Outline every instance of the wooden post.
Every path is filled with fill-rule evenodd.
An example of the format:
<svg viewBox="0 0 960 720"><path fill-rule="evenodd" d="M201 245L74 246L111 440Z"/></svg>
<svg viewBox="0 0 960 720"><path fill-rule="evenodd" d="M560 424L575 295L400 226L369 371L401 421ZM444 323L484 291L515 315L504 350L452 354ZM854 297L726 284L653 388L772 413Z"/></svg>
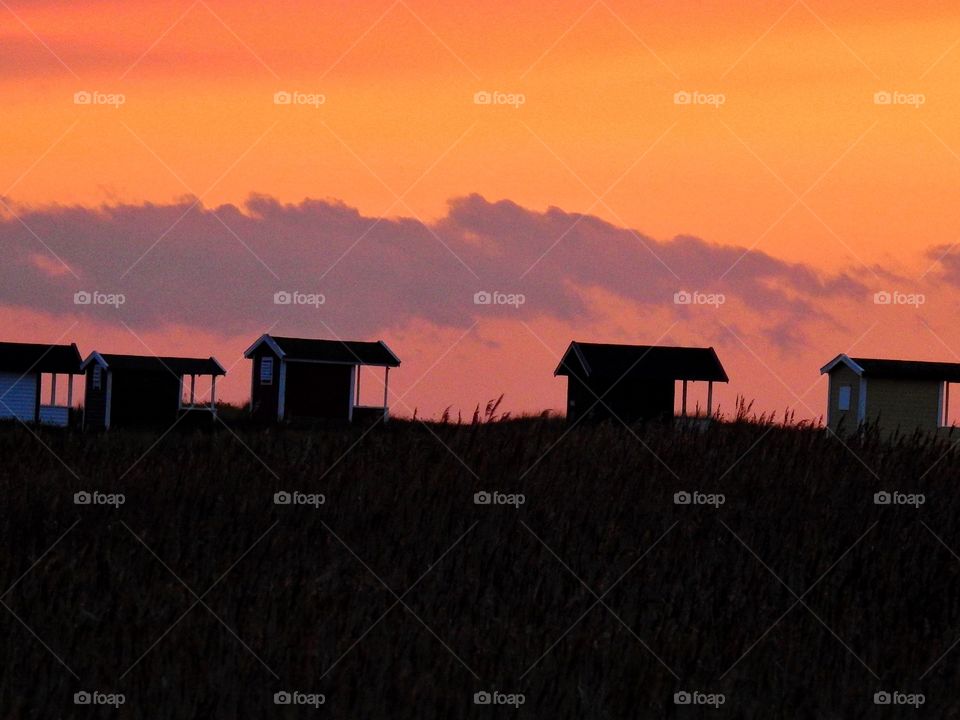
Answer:
<svg viewBox="0 0 960 720"><path fill-rule="evenodd" d="M713 385L713 381L708 381L707 407L707 417L712 419L712 401Z"/></svg>
<svg viewBox="0 0 960 720"><path fill-rule="evenodd" d="M949 426L949 382L945 382L944 391L944 406L943 421L942 425L946 427Z"/></svg>
<svg viewBox="0 0 960 720"><path fill-rule="evenodd" d="M385 369L384 393L383 410L384 416L384 421L386 422L388 418L388 392L389 370L389 365Z"/></svg>
<svg viewBox="0 0 960 720"><path fill-rule="evenodd" d="M68 374L68 380L67 403L68 408L72 407L73 401L73 373Z"/></svg>
<svg viewBox="0 0 960 720"><path fill-rule="evenodd" d="M55 407L56 403L56 388L57 374L52 372L51 376L50 399L50 405Z"/></svg>
<svg viewBox="0 0 960 720"><path fill-rule="evenodd" d="M356 390L355 405L360 405L360 382L361 368L362 366L358 364L356 367Z"/></svg>
<svg viewBox="0 0 960 720"><path fill-rule="evenodd" d="M687 393L688 385L687 380L682 380L682 400L681 413L682 417L687 417Z"/></svg>
<svg viewBox="0 0 960 720"><path fill-rule="evenodd" d="M195 382L196 376L193 374L191 374L190 395L190 406L192 407L195 403Z"/></svg>
<svg viewBox="0 0 960 720"><path fill-rule="evenodd" d="M105 399L106 405L104 421L104 429L109 430L111 425L112 407L112 384L113 372L108 370L106 373L106 384ZM181 395L182 393L182 385L181 387Z"/></svg>
<svg viewBox="0 0 960 720"><path fill-rule="evenodd" d="M211 394L211 401L210 399L211 406L211 410L215 416L216 412L215 398L216 392L216 375L212 375Z"/></svg>
<svg viewBox="0 0 960 720"><path fill-rule="evenodd" d="M279 379L277 391L278 392L277 413L277 420L282 422L285 418L286 377L286 370L287 364L284 359L279 359Z"/></svg>

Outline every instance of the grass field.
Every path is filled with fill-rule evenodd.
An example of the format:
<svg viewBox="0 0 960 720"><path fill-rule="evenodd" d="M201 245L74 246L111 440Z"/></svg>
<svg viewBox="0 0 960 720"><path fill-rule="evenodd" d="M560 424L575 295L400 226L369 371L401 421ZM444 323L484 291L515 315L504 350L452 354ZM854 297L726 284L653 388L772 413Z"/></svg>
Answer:
<svg viewBox="0 0 960 720"><path fill-rule="evenodd" d="M710 717L825 718L960 716L960 574L960 474L949 441L857 439L842 442L821 429L742 421L699 429L605 426L568 429L557 419L523 419L463 425L398 421L369 430L225 427L209 432L79 434L8 427L0 430L3 513L0 715L5 718L109 717L184 718L343 717L451 718L509 716L556 718ZM76 706L74 692L123 693L121 708ZM877 706L875 692L925 695L921 709ZM875 505L879 490L923 495L923 505ZM674 704L678 691L723 697L719 708ZM74 493L91 492L123 496L123 505L74 504ZM675 504L674 493L696 491L715 504ZM275 692L301 692L296 701L323 705L275 705ZM274 494L284 490L313 505L275 505ZM475 504L480 491L504 493L498 499L522 504ZM516 704L494 707L474 704L475 692Z"/></svg>

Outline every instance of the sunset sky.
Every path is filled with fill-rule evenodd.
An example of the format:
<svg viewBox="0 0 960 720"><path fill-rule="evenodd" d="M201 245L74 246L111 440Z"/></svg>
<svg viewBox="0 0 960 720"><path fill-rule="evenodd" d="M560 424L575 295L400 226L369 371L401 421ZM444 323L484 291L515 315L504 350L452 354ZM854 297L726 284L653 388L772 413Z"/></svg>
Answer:
<svg viewBox="0 0 960 720"><path fill-rule="evenodd" d="M0 165L0 316L5 340L77 342L81 351L216 355L229 370L221 396L237 403L248 398L250 369L241 352L262 333L386 341L404 362L390 378L395 413L437 417L448 405L466 414L504 392L503 408L516 413L563 408L565 381L551 375L569 340L715 346L732 380L715 395L724 411L742 394L759 409L814 418L823 412L825 384L817 369L837 354L959 361L960 239L960 8L941 2L846 1L634 3L620 0L468 3L415 0L331 2L0 0L0 143L5 159ZM75 305L78 290L125 296L121 307ZM522 306L475 305L477 290L524 295ZM321 307L276 305L278 291L323 294ZM680 291L722 298L722 304L677 305ZM364 393L383 393L372 373Z"/></svg>

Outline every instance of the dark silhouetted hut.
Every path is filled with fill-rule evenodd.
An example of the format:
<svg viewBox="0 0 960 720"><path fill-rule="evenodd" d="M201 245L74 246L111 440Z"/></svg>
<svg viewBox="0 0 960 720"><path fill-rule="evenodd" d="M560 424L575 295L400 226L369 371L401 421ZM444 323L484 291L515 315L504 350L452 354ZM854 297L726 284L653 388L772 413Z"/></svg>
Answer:
<svg viewBox="0 0 960 720"><path fill-rule="evenodd" d="M362 417L381 417L385 422L388 418L388 391L389 369L400 366L400 360L383 341L369 342L279 337L264 334L244 353L252 362L251 414L262 421L280 421L298 419L340 420L349 422ZM360 366L384 367L383 406L361 406L360 403Z"/></svg>
<svg viewBox="0 0 960 720"><path fill-rule="evenodd" d="M211 419L216 412L216 377L226 375L226 369L214 358L194 358L104 354L93 351L81 365L86 374L84 428L94 430L122 426L129 427L170 426L184 413L208 413ZM209 404L194 404L197 376L211 376L211 390ZM189 395L185 398L188 388L186 383L189 376Z"/></svg>
<svg viewBox="0 0 960 720"><path fill-rule="evenodd" d="M689 382L707 382L706 414L709 418L713 412L712 394L714 382L728 382L728 377L713 348L698 348L589 343L572 341L553 374L568 377L567 418L571 422L617 418L627 423L643 420L672 418L674 414L677 382L682 384L681 416L687 416L687 394Z"/></svg>

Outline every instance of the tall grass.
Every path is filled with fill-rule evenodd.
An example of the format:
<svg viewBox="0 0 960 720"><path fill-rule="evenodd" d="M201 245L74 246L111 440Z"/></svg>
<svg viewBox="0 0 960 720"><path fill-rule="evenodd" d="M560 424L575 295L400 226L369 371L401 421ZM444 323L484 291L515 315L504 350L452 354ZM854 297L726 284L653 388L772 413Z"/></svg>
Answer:
<svg viewBox="0 0 960 720"><path fill-rule="evenodd" d="M960 630L960 503L956 454L950 441L916 436L886 441L873 431L843 440L787 417L757 417L743 402L731 421L706 428L601 425L571 429L551 417L499 421L497 404L479 409L472 422L402 422L371 429L237 427L208 432L82 434L5 428L0 433L4 552L0 556L6 610L0 607L0 716L12 718L81 717L89 710L71 705L76 689L125 692L122 716L150 718L298 716L460 718L515 712L532 718L696 717L702 710L674 706L673 693L684 688L727 695L717 717L875 717L873 693L883 688L926 693L925 713L951 718L960 708L960 650L949 651ZM473 706L473 692L494 688L527 696L521 710ZM282 689L326 694L321 711L274 706L273 693ZM920 509L874 505L874 492L895 489L927 496ZM73 505L74 492L124 493L127 502L119 509ZM273 505L278 490L325 494L320 509ZM682 490L724 494L722 507L674 505L673 494ZM473 504L478 490L524 494L520 508Z"/></svg>

